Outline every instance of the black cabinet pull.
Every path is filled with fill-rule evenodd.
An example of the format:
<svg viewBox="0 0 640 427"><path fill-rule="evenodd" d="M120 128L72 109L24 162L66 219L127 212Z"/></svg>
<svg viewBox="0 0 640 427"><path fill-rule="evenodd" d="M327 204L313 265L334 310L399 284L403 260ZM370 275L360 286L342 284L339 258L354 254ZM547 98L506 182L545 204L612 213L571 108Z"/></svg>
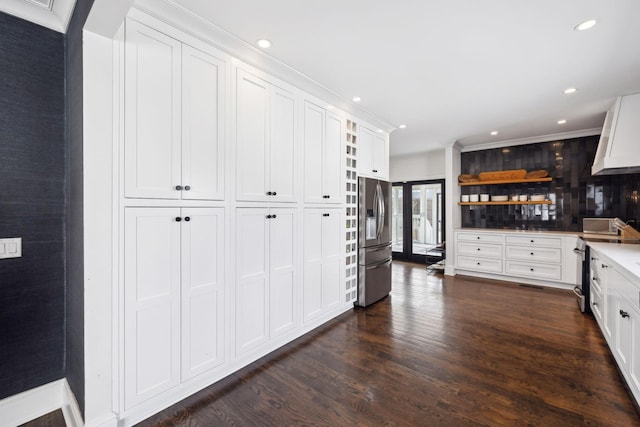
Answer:
<svg viewBox="0 0 640 427"><path fill-rule="evenodd" d="M328 213L323 213L323 217L328 217L331 215Z"/></svg>
<svg viewBox="0 0 640 427"><path fill-rule="evenodd" d="M535 254L532 252L529 254L533 256Z"/></svg>
<svg viewBox="0 0 640 427"><path fill-rule="evenodd" d="M534 240L530 240L531 243L534 243Z"/></svg>
<svg viewBox="0 0 640 427"><path fill-rule="evenodd" d="M373 172L373 173L377 173L379 171L374 169Z"/></svg>
<svg viewBox="0 0 640 427"><path fill-rule="evenodd" d="M619 313L623 318L628 318L630 317L629 314L625 311L621 309L620 308Z"/></svg>
<svg viewBox="0 0 640 427"><path fill-rule="evenodd" d="M177 222L181 222L182 220L182 218L180 217L176 217L175 220Z"/></svg>
<svg viewBox="0 0 640 427"><path fill-rule="evenodd" d="M187 186L184 187L185 192L186 191L188 191L192 188L191 187L187 185Z"/></svg>
<svg viewBox="0 0 640 427"><path fill-rule="evenodd" d="M272 215L267 215L266 217L267 219L271 219L272 217Z"/></svg>
<svg viewBox="0 0 640 427"><path fill-rule="evenodd" d="M181 191L182 190L182 186L180 185L176 185L175 188L177 191Z"/></svg>
<svg viewBox="0 0 640 427"><path fill-rule="evenodd" d="M272 216L273 220L274 219L277 217L274 213Z"/></svg>
<svg viewBox="0 0 640 427"><path fill-rule="evenodd" d="M272 191L272 195L275 196L278 194L274 191L273 193Z"/></svg>
<svg viewBox="0 0 640 427"><path fill-rule="evenodd" d="M602 264L601 263L601 267L604 268L608 268L608 265Z"/></svg>
<svg viewBox="0 0 640 427"><path fill-rule="evenodd" d="M188 216L183 219L187 222L189 222L191 218Z"/></svg>
<svg viewBox="0 0 640 427"><path fill-rule="evenodd" d="M534 270L534 268L530 268L530 271L533 272Z"/></svg>
<svg viewBox="0 0 640 427"><path fill-rule="evenodd" d="M480 262L477 262L478 267L480 264Z"/></svg>
<svg viewBox="0 0 640 427"><path fill-rule="evenodd" d="M481 249L482 248L477 248L477 251L480 251Z"/></svg>
<svg viewBox="0 0 640 427"><path fill-rule="evenodd" d="M272 192L271 191L267 191L267 193L266 194L270 196L271 194L272 196Z"/></svg>
<svg viewBox="0 0 640 427"><path fill-rule="evenodd" d="M480 236L477 236L478 241L480 238Z"/></svg>

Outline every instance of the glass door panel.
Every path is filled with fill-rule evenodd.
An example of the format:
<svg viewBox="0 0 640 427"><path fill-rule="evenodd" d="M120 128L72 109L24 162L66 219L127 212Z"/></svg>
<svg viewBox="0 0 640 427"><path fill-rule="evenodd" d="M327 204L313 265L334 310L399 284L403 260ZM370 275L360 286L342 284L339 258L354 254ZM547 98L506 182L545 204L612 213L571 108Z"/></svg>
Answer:
<svg viewBox="0 0 640 427"><path fill-rule="evenodd" d="M392 233L392 250L395 252L403 252L404 237L403 234L403 194L404 190L402 185L392 185L392 198L391 202L392 206L392 217L391 221Z"/></svg>

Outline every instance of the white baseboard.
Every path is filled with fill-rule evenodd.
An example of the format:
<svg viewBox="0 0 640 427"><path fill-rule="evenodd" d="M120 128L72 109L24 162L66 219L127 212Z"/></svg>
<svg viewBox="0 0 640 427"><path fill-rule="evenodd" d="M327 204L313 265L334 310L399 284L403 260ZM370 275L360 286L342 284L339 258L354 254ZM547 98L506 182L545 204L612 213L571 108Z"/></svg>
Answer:
<svg viewBox="0 0 640 427"><path fill-rule="evenodd" d="M17 426L40 417L54 411L61 409L68 427L80 427L84 425L82 419L81 413L75 398L66 380L64 378L33 389L0 400L0 414L2 414L2 424L8 426Z"/></svg>

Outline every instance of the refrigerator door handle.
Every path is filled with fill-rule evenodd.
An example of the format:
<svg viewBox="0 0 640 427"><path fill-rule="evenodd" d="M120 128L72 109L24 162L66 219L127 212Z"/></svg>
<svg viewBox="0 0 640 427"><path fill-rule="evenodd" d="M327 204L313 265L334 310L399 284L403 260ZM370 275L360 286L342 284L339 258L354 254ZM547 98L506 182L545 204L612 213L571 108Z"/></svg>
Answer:
<svg viewBox="0 0 640 427"><path fill-rule="evenodd" d="M379 182L377 182L374 200L376 211L376 218L377 222L376 226L376 239L380 239L384 225L384 201L381 187Z"/></svg>
<svg viewBox="0 0 640 427"><path fill-rule="evenodd" d="M389 265L392 263L392 259L390 259L368 266L366 266L366 270L371 270L388 266Z"/></svg>

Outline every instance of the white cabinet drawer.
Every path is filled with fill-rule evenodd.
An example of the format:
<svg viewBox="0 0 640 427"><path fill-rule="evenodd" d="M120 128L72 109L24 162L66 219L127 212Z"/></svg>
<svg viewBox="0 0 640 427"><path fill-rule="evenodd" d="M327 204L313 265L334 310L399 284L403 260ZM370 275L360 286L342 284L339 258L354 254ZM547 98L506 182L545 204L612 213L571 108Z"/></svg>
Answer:
<svg viewBox="0 0 640 427"><path fill-rule="evenodd" d="M602 298L602 294L599 291L592 287L591 290L591 302L587 302L591 304L591 308L595 318L600 326L601 328L603 324L603 312L604 306Z"/></svg>
<svg viewBox="0 0 640 427"><path fill-rule="evenodd" d="M503 234L475 233L457 233L457 241L474 241L481 242L502 243L503 241Z"/></svg>
<svg viewBox="0 0 640 427"><path fill-rule="evenodd" d="M507 235L505 241L509 244L513 244L533 246L538 246L555 247L562 248L562 237L555 237L527 236L513 236Z"/></svg>
<svg viewBox="0 0 640 427"><path fill-rule="evenodd" d="M561 263L562 252L560 248L549 248L533 246L526 247L524 246L517 246L507 245L505 249L506 257L507 259L522 260L528 260L546 262Z"/></svg>
<svg viewBox="0 0 640 427"><path fill-rule="evenodd" d="M562 268L560 265L556 265L533 263L513 261L506 261L506 273L511 275L543 279L547 279L560 280L562 276Z"/></svg>
<svg viewBox="0 0 640 427"><path fill-rule="evenodd" d="M469 242L458 242L458 254L463 255L467 255L480 257L484 257L503 258L502 250L503 246L499 244L492 244Z"/></svg>
<svg viewBox="0 0 640 427"><path fill-rule="evenodd" d="M457 266L462 269L467 269L471 270L488 272L495 273L502 273L502 260L498 259L486 259L473 257L461 256L457 256Z"/></svg>

